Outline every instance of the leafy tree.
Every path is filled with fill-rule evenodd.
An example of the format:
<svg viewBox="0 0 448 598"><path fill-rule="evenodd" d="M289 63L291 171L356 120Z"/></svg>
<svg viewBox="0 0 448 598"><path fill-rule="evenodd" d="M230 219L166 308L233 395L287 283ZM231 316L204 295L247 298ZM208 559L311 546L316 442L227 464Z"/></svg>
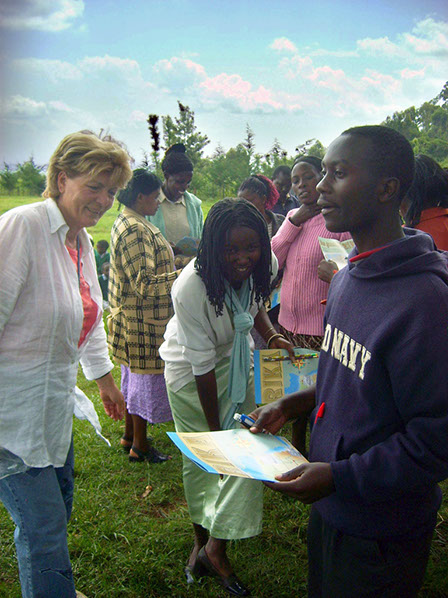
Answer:
<svg viewBox="0 0 448 598"><path fill-rule="evenodd" d="M11 170L10 166L6 163L4 163L4 169L0 173L0 184L3 190L8 194L12 194L17 184L17 174Z"/></svg>
<svg viewBox="0 0 448 598"><path fill-rule="evenodd" d="M45 187L46 179L42 171L44 167L35 164L33 157L30 157L27 161L18 164L15 174L16 180L15 190L20 194L27 195L41 195Z"/></svg>
<svg viewBox="0 0 448 598"><path fill-rule="evenodd" d="M426 134L423 134L412 140L411 143L415 154L425 154L431 157L443 166L448 166L448 141L440 138L433 138Z"/></svg>
<svg viewBox="0 0 448 598"><path fill-rule="evenodd" d="M147 119L148 126L151 138L151 145L152 151L149 156L147 152L142 153L144 157L142 162L142 166L150 169L160 176L162 174L161 169L159 156L160 148L160 136L158 128L159 117L155 114L150 114Z"/></svg>
<svg viewBox="0 0 448 598"><path fill-rule="evenodd" d="M194 112L187 106L178 101L179 113L179 117L172 118L170 115L162 116L163 130L163 137L165 145L165 150L175 143L183 143L187 149L187 152L195 167L199 164L201 160L205 146L210 143L209 138L198 131L194 119Z"/></svg>
<svg viewBox="0 0 448 598"><path fill-rule="evenodd" d="M255 173L257 169L256 167L258 162L257 157L255 151L255 145L254 141L255 135L249 124L250 123L246 123L246 136L244 140L240 145L246 152L247 156L247 175L245 178Z"/></svg>
<svg viewBox="0 0 448 598"><path fill-rule="evenodd" d="M309 155L315 156L323 159L325 152L325 148L319 140L315 138L312 138L307 140L303 143L299 145L295 148L296 154L296 161L299 156Z"/></svg>

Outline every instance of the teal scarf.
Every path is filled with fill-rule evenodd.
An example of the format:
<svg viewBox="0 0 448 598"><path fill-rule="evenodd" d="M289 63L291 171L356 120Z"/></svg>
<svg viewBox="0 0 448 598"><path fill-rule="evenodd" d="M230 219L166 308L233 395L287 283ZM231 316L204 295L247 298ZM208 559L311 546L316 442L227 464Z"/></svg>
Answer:
<svg viewBox="0 0 448 598"><path fill-rule="evenodd" d="M250 306L251 286L249 279L243 282L240 292L237 294L235 290L226 282L226 288L225 303L233 315L235 333L230 361L228 391L229 396L232 401L232 407L227 414L222 424L222 429L229 429L234 427L234 423L233 416L245 400L250 371L250 351L249 334L254 324L254 320L252 316L248 311Z"/></svg>

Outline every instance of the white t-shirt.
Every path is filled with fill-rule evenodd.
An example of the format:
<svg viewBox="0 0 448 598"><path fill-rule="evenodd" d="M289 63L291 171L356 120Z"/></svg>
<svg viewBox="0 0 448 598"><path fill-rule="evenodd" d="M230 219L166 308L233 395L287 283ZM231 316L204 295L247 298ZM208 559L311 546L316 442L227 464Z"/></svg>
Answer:
<svg viewBox="0 0 448 598"><path fill-rule="evenodd" d="M214 369L217 363L231 353L234 337L234 329L232 319L229 311L225 305L221 316L216 316L215 307L211 305L207 297L205 285L194 267L195 259L184 268L172 288L172 297L175 314L169 322L164 336L165 341L160 348L160 354L165 363L165 380L175 393L197 376L202 375ZM272 253L272 261L273 279L276 275L278 270L277 260ZM254 303L248 310L255 319L260 307ZM249 335L251 351L254 347L253 338Z"/></svg>

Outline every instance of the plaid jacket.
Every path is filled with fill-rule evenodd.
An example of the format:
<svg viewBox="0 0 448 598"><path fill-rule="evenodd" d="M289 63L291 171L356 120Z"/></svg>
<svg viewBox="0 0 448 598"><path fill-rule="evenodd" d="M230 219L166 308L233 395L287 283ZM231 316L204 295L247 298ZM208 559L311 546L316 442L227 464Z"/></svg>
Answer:
<svg viewBox="0 0 448 598"><path fill-rule="evenodd" d="M163 372L164 364L160 357L158 350L163 341L163 336L167 323L174 313L170 295L172 285L181 271L175 271L172 251L157 227L136 212L129 208L124 208L123 212L118 216L112 228L111 237L111 257L109 287L109 302L111 313L108 319L108 344L116 362L129 366L132 372L144 374L159 374Z"/></svg>

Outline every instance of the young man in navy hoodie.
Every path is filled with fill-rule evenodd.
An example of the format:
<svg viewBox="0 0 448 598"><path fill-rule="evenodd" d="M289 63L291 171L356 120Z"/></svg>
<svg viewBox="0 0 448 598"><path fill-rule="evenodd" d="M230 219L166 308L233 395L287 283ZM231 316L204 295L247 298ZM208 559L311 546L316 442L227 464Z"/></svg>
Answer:
<svg viewBox="0 0 448 598"><path fill-rule="evenodd" d="M328 229L333 232L350 231L356 246L346 267L335 275L329 291L324 322L325 331L315 389L287 396L252 413L257 420L253 433L265 428L275 434L285 422L307 412L311 414L310 462L276 479L280 481L268 486L312 505L308 532L309 596L314 598L415 597L422 585L438 508L441 503L440 481L448 477L448 265L447 255L437 251L430 236L412 229L402 229L398 205L412 182L414 160L411 146L401 134L382 126L364 126L347 130L331 144L323 161L324 177L318 185L320 206Z"/></svg>

